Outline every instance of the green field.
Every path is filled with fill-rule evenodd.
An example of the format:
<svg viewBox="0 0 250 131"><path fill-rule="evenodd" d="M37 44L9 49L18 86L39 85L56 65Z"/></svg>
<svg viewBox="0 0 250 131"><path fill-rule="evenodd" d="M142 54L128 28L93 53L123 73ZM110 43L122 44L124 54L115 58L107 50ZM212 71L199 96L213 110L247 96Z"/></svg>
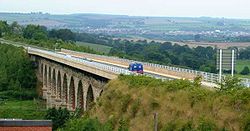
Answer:
<svg viewBox="0 0 250 131"><path fill-rule="evenodd" d="M237 60L236 65L237 76L242 77L250 78L250 75L240 75L240 73L246 65L247 66L248 66L250 70L250 60Z"/></svg>
<svg viewBox="0 0 250 131"><path fill-rule="evenodd" d="M96 44L84 42L76 42L77 45L81 45L82 46L87 47L94 50L95 51L102 53L107 54L109 53L112 47L107 46L103 45Z"/></svg>
<svg viewBox="0 0 250 131"><path fill-rule="evenodd" d="M0 101L0 118L4 118L19 119L31 119L29 120L36 119L43 119L46 112L46 108L42 101L36 100L7 100L3 101L4 100Z"/></svg>

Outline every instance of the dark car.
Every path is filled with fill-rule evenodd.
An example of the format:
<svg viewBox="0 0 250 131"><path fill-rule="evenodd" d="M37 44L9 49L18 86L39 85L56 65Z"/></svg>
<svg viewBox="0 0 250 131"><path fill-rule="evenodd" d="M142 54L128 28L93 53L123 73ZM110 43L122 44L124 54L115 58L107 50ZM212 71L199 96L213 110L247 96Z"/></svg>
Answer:
<svg viewBox="0 0 250 131"><path fill-rule="evenodd" d="M132 63L130 64L129 65L129 69L128 67L129 71L131 71L136 72L142 74L143 74L143 65L140 63Z"/></svg>

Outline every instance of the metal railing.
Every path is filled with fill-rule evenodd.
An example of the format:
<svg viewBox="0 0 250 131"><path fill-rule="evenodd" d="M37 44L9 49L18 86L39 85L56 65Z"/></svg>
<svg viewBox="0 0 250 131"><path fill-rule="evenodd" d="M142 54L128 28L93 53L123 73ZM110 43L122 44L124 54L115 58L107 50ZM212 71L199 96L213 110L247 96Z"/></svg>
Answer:
<svg viewBox="0 0 250 131"><path fill-rule="evenodd" d="M72 62L75 62L86 65L90 67L95 68L101 70L109 71L111 72L120 75L118 74L132 75L136 75L136 73L129 71L125 69L113 66L100 63L96 62L93 61L93 62L88 61L83 59L72 57L70 57L66 55L61 54L51 51L47 51L33 48L29 47L28 48L28 52L32 51L40 53L49 55L63 59L66 59Z"/></svg>
<svg viewBox="0 0 250 131"><path fill-rule="evenodd" d="M66 50L69 51L74 52L101 58L112 59L115 61L120 61L129 63L136 62L141 63L144 65L155 68L158 68L170 71L177 72L187 73L192 74L196 76L200 76L202 77L204 82L214 83L218 83L219 79L219 75L214 73L211 73L189 69L182 68L157 64L132 60L120 58L112 56L108 56L100 55L93 54L80 52L70 50ZM83 64L85 64L91 67L94 67L98 69L103 70L110 71L117 74L135 75L139 75L138 74L127 70L127 69L116 67L118 66L113 66L101 63L96 62L92 62L78 58L72 57L71 56L70 60L75 62L79 62ZM70 58L65 55L57 53L54 51L50 49L45 48L36 46L34 45L21 44L19 43L15 42L13 43L9 43L16 46L22 46L29 51L30 50L37 51L42 53L46 53L54 56L61 57L61 58L69 60L69 59ZM250 87L250 79L246 78L240 78L241 82L241 84L247 87ZM147 76L156 77L154 78L160 79L164 79L162 80L168 79L168 80L172 78L170 78L162 76L150 74L147 74ZM0 40L4 43L9 44L8 41L1 39ZM226 77L224 74L222 77L222 79ZM67 49L63 49L61 50L65 50Z"/></svg>
<svg viewBox="0 0 250 131"><path fill-rule="evenodd" d="M112 59L114 61L118 61L130 63L135 62L142 63L143 65L155 68L159 68L165 70L176 72L179 72L192 74L196 76L201 76L203 82L214 83L218 83L219 81L219 76L218 74L206 72L193 70L192 69L188 69L176 67L163 65L151 63L145 62L136 61L132 60L126 59L110 56L99 55L87 53L80 52L74 51L63 49L61 50L64 50L69 51L77 53L79 53L92 56L95 57L103 58L108 59ZM238 78L241 80L241 84L245 86L250 87L250 79L244 78ZM223 79L227 76L223 75L222 74L222 79Z"/></svg>

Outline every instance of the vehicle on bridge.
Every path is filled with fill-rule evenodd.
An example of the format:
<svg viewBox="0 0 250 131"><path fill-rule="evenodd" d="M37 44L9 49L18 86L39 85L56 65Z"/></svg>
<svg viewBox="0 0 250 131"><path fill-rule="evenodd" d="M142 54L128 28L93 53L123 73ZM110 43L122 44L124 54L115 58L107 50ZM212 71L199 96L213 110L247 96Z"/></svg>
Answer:
<svg viewBox="0 0 250 131"><path fill-rule="evenodd" d="M129 68L128 66L129 71L130 71L142 74L144 73L143 70L143 65L140 63L133 63L129 64Z"/></svg>
<svg viewBox="0 0 250 131"><path fill-rule="evenodd" d="M71 58L71 55L66 54L66 57Z"/></svg>

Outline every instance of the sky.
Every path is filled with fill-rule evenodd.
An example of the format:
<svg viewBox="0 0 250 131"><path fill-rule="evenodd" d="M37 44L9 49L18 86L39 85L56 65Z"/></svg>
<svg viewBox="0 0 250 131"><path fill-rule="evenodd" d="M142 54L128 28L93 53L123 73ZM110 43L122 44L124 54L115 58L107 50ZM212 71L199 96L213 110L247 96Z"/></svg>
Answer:
<svg viewBox="0 0 250 131"><path fill-rule="evenodd" d="M112 14L124 15L137 16L166 16L173 17L171 16L182 17L199 17L203 16L214 17L237 18L241 18L250 19L250 0L0 0L0 12L20 12L24 13L37 12L41 12L53 14L62 14L85 13L89 13Z"/></svg>

